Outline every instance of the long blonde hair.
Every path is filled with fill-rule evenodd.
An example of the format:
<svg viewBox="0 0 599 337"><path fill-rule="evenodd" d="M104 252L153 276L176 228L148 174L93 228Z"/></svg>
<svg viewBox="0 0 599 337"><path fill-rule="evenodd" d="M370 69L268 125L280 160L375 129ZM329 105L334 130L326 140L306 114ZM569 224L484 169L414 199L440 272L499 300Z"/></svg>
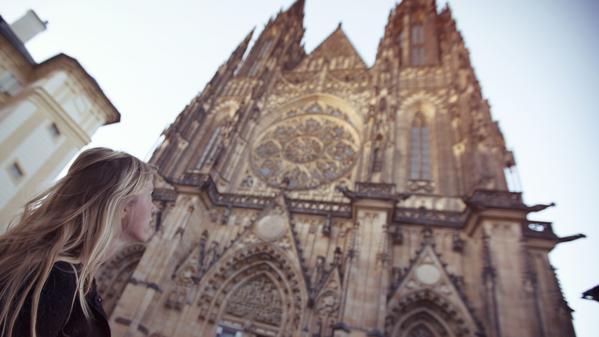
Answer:
<svg viewBox="0 0 599 337"><path fill-rule="evenodd" d="M95 273L109 252L112 242L121 234L120 209L133 196L140 193L144 186L153 179L153 170L149 165L126 153L104 148L92 148L81 153L74 162L65 177L59 180L56 184L27 203L20 219L16 224L0 237L0 336L11 336L17 319L27 297L31 297L31 336L36 337L37 314L41 291L55 263L61 260L76 266L77 292L78 298L85 317L90 318L90 310L85 300L85 294L90 290Z"/></svg>

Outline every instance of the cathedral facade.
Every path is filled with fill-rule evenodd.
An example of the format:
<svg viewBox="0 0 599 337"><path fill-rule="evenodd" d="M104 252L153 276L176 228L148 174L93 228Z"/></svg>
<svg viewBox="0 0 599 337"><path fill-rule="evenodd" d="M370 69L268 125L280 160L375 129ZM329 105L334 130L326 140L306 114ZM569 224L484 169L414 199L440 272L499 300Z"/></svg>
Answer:
<svg viewBox="0 0 599 337"><path fill-rule="evenodd" d="M203 90L174 120L151 159L161 175L153 199L160 210L155 219L157 233L146 246L129 246L108 262L97 278L114 336L290 337L373 336L402 337L480 336L497 337L574 337L571 314L547 255L560 241L549 223L529 220L528 215L550 205L525 205L520 193L509 191L504 170L515 165L470 64L469 55L449 8L438 11L434 0L404 0L391 11L373 66L366 66L340 26L308 55L302 46L304 3L300 0L270 20L247 53L253 31L244 39Z"/></svg>

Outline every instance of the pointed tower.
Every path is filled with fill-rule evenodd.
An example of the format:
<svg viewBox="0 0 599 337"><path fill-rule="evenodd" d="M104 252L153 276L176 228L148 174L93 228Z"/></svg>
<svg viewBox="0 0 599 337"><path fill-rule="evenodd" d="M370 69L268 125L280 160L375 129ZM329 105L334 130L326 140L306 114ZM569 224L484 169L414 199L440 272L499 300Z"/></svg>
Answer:
<svg viewBox="0 0 599 337"><path fill-rule="evenodd" d="M113 336L321 337L512 336L527 337L574 336L570 315L547 255L560 240L549 223L529 220L528 215L551 205L524 205L521 193L508 191L504 169L515 164L480 89L464 43L448 7L437 13L435 0L404 0L391 11L373 65L368 67L340 25L308 54L302 47L304 2L300 0L271 19L249 48L252 32L244 39L203 90L164 132L164 140L151 157L161 176L155 183L154 199L159 211L155 218L156 234L146 246L131 247L118 253L99 274L99 286L106 299Z"/></svg>

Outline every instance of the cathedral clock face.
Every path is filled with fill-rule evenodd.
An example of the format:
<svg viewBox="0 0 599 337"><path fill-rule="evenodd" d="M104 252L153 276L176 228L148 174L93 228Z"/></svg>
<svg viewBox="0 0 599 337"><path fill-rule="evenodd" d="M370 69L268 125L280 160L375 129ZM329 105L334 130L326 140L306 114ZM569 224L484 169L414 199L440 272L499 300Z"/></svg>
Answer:
<svg viewBox="0 0 599 337"><path fill-rule="evenodd" d="M284 187L295 190L302 190L311 189L333 181L348 173L355 163L358 155L358 136L353 127L346 121L334 115L321 113L323 114L314 114L297 115L275 122L264 130L253 143L251 155L252 168L257 176L271 186L279 188Z"/></svg>

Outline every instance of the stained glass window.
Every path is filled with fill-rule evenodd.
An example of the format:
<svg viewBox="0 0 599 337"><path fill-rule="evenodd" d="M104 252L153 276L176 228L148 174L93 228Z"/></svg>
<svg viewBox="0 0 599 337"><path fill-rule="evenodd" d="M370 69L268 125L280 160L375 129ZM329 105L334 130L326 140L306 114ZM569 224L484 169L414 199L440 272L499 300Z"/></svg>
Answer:
<svg viewBox="0 0 599 337"><path fill-rule="evenodd" d="M410 179L415 180L430 180L431 175L430 172L430 158L429 135L429 129L425 122L423 115L420 112L415 115L410 132Z"/></svg>

